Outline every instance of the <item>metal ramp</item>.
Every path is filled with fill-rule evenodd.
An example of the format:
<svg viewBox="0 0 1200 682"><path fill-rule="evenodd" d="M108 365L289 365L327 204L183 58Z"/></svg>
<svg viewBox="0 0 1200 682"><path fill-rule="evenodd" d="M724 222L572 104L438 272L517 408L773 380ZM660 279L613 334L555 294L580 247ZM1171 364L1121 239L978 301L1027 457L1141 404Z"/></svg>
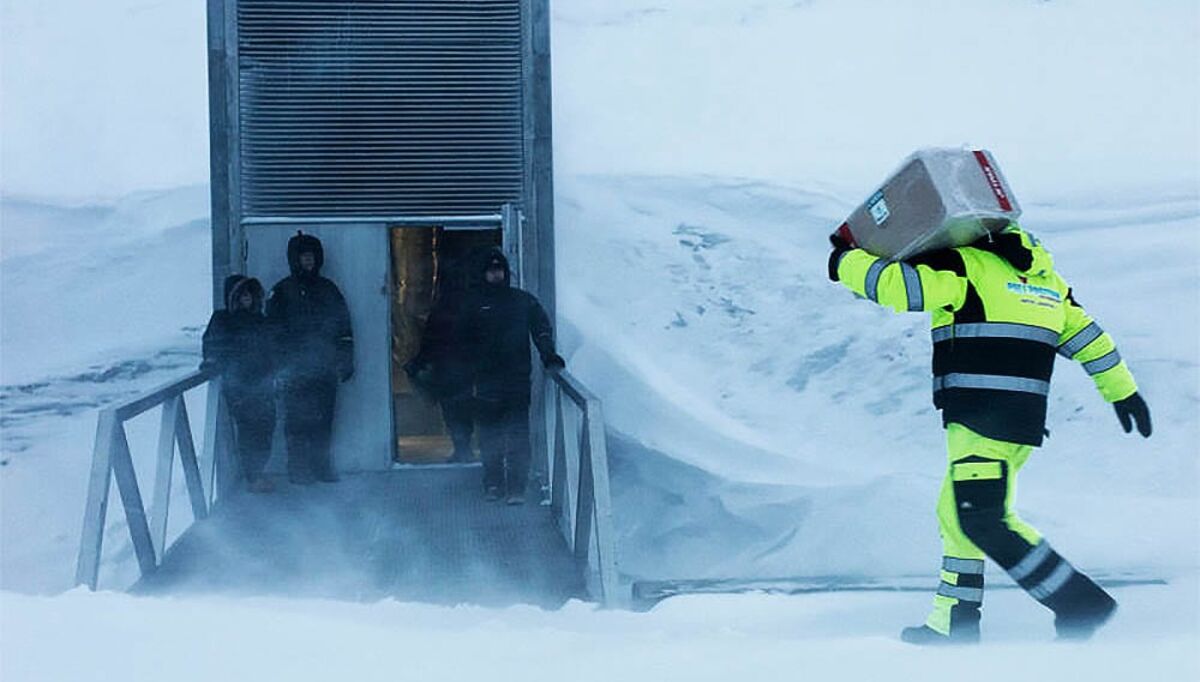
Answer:
<svg viewBox="0 0 1200 682"><path fill-rule="evenodd" d="M380 473L344 476L341 482L300 487L284 484L274 494L240 494L225 502L208 520L195 524L167 553L157 570L141 579L132 591L145 594L211 593L296 596L360 600L396 599L406 601L493 606L531 604L555 609L571 598L586 598L580 573L548 510L533 501L520 507L482 500L479 466L425 466Z"/></svg>
<svg viewBox="0 0 1200 682"><path fill-rule="evenodd" d="M546 505L533 498L521 507L483 501L478 465L429 465L347 475L337 484L283 485L273 494L240 493L226 412L217 376L199 371L100 412L75 582L96 590L101 571L110 488L114 479L140 577L130 590L142 594L205 593L329 598L360 601L389 598L430 603L505 606L521 603L556 608L571 598L590 599L610 606L626 603L617 575L603 419L599 401L565 371L545 377L545 449L533 455L544 463ZM156 408L162 409L153 467L135 466L125 422ZM207 387L202 448L193 443L185 393ZM172 496L187 495L193 519L172 543L168 533ZM152 472L153 493L148 513L137 470ZM183 476L173 474L178 459Z"/></svg>

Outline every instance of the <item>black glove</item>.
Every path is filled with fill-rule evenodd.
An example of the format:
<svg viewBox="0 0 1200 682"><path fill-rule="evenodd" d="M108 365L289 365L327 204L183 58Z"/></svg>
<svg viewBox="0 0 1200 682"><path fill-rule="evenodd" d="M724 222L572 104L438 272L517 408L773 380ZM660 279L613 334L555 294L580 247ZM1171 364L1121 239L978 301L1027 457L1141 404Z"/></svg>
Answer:
<svg viewBox="0 0 1200 682"><path fill-rule="evenodd" d="M829 235L829 240L833 248L828 261L828 275L830 280L836 282L840 280L837 273L838 265L842 255L853 248L848 242L836 233Z"/></svg>
<svg viewBox="0 0 1200 682"><path fill-rule="evenodd" d="M565 361L560 355L553 353L543 359L543 364L546 370L551 371L557 371L565 368Z"/></svg>
<svg viewBox="0 0 1200 682"><path fill-rule="evenodd" d="M1150 413L1146 403L1139 393L1134 394L1122 400L1113 403L1117 416L1125 432L1130 433L1136 420L1138 432L1144 437L1149 437L1152 432L1152 427Z"/></svg>
<svg viewBox="0 0 1200 682"><path fill-rule="evenodd" d="M411 379L415 379L420 372L425 369L428 363L425 362L418 357L414 357L402 365L402 368L406 375Z"/></svg>

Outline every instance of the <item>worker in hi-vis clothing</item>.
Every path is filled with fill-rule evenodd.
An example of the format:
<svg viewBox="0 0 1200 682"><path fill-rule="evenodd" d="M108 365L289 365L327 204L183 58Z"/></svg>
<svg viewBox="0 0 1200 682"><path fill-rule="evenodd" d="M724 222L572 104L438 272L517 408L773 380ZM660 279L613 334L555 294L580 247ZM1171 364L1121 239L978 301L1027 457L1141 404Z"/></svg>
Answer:
<svg viewBox="0 0 1200 682"><path fill-rule="evenodd" d="M1038 531L1020 519L1014 507L1016 475L1045 434L1047 398L1056 353L1081 363L1106 401L1112 402L1126 434L1135 424L1143 437L1151 435L1150 412L1111 337L1085 312L1037 239L1012 222L1002 231L985 237L968 246L929 252L899 263L879 258L834 235L828 275L857 294L896 311L932 312L933 398L945 424L949 462L936 510L944 552L940 583L926 624L903 629L901 639L916 644L978 642L986 557L1000 565L1024 590L1056 614L1055 625L1060 638L1085 639L1110 618L1117 605L1108 593L1060 556Z"/></svg>

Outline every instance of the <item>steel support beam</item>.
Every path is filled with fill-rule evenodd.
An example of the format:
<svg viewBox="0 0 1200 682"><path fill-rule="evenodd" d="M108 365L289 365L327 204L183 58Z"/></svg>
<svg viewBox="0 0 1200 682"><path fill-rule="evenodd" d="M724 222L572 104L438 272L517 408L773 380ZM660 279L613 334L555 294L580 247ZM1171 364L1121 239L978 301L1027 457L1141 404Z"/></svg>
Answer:
<svg viewBox="0 0 1200 682"><path fill-rule="evenodd" d="M97 589L99 568L103 543L103 536L111 483L112 453L116 440L116 432L119 422L113 409L105 409L99 413L87 498L85 506L80 548L77 560L76 585L84 585L93 590Z"/></svg>

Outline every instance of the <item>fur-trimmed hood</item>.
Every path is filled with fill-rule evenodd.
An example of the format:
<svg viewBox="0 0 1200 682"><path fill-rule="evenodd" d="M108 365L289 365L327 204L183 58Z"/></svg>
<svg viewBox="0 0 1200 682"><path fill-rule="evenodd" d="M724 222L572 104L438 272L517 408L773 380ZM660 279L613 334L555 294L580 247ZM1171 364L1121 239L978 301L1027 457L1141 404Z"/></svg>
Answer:
<svg viewBox="0 0 1200 682"><path fill-rule="evenodd" d="M249 292L255 300L251 310L261 312L264 299L264 290L261 284L257 279L235 274L226 278L224 284L224 301L226 310L231 312L235 311L235 303L242 293Z"/></svg>

